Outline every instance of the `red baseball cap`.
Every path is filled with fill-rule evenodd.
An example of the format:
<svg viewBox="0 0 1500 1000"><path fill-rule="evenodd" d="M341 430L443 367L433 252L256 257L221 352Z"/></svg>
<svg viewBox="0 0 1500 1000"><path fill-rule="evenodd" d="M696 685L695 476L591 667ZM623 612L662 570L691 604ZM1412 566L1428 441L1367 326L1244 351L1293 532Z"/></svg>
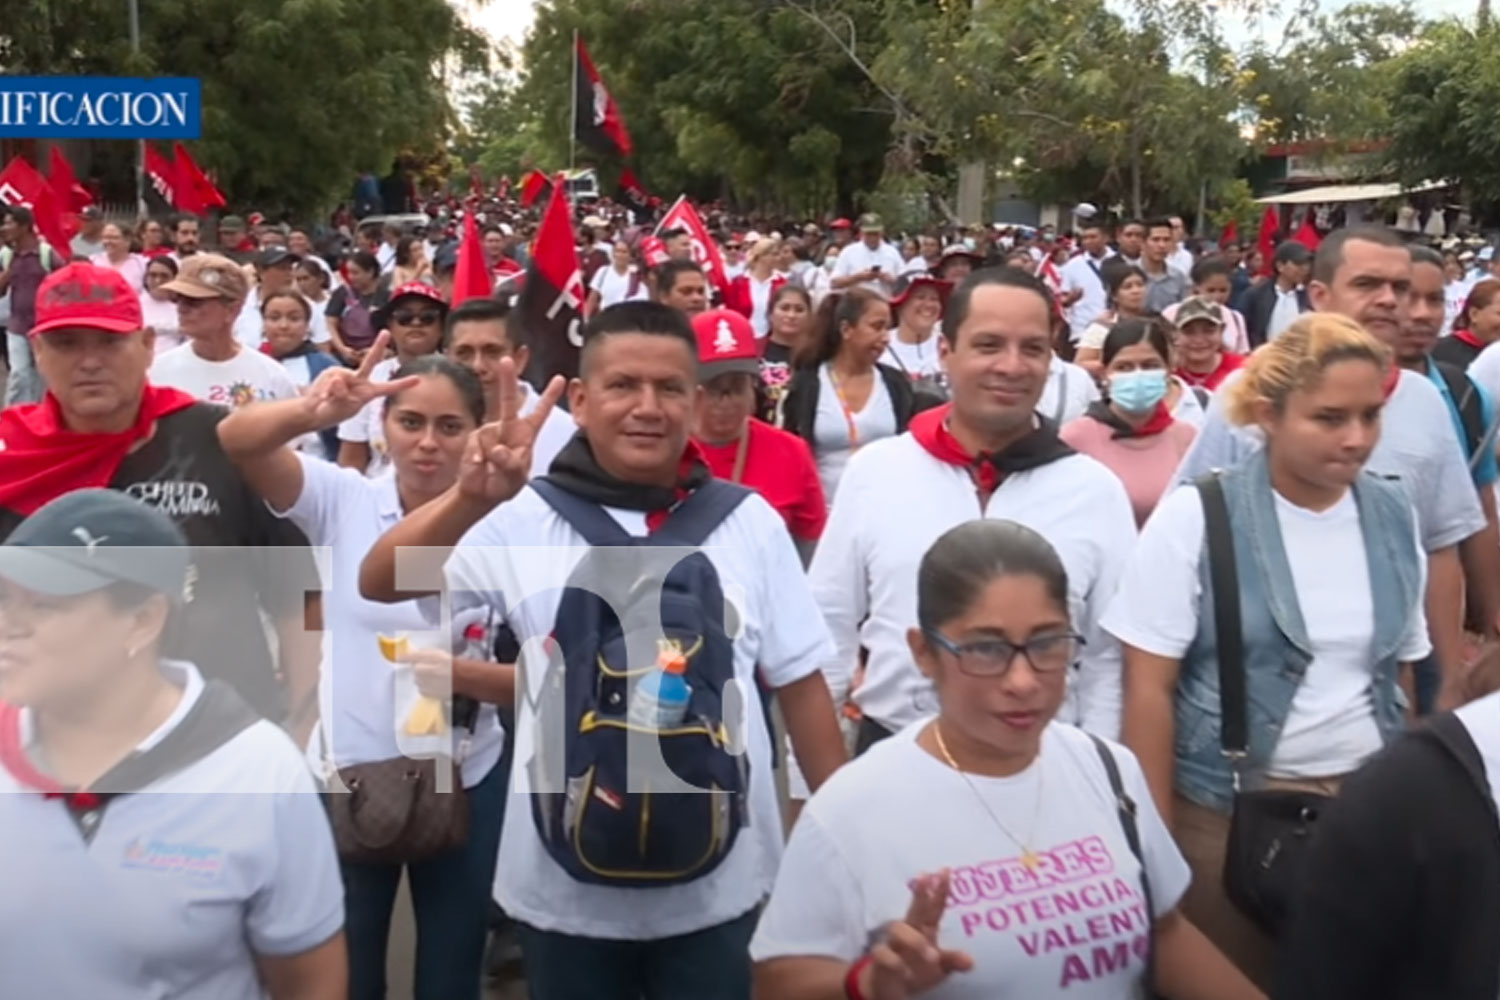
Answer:
<svg viewBox="0 0 1500 1000"><path fill-rule="evenodd" d="M849 219L840 217L834 220L829 226L830 230L851 229L853 228Z"/></svg>
<svg viewBox="0 0 1500 1000"><path fill-rule="evenodd" d="M759 344L749 320L737 312L725 309L715 309L699 314L692 319L692 325L697 339L700 368L700 383L705 384L722 375L741 373L758 375L761 355Z"/></svg>
<svg viewBox="0 0 1500 1000"><path fill-rule="evenodd" d="M69 264L49 275L38 288L35 309L35 323L27 334L33 337L56 329L77 328L124 334L141 330L145 325L138 294L121 274L111 268L78 262Z"/></svg>

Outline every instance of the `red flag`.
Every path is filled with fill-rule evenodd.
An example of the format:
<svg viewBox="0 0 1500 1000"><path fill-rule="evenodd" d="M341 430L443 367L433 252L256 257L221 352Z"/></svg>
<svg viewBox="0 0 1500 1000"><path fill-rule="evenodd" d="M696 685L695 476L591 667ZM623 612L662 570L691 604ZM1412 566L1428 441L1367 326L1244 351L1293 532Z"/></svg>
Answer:
<svg viewBox="0 0 1500 1000"><path fill-rule="evenodd" d="M640 248L642 256L648 268L654 268L668 259L668 254L662 241L654 235L643 236L640 242Z"/></svg>
<svg viewBox="0 0 1500 1000"><path fill-rule="evenodd" d="M463 230L455 273L451 302L451 306L456 306L469 299L490 297L494 288L493 278L486 264L481 237L472 211L465 211L463 223Z"/></svg>
<svg viewBox="0 0 1500 1000"><path fill-rule="evenodd" d="M530 264L517 306L522 323L523 337L532 354L526 378L540 389L555 375L570 377L577 375L581 335L582 311L586 293L573 229L568 196L562 184L553 185L550 199L532 248Z"/></svg>
<svg viewBox="0 0 1500 1000"><path fill-rule="evenodd" d="M1219 244L1222 249L1238 242L1238 234L1236 220L1231 220L1225 228L1221 236Z"/></svg>
<svg viewBox="0 0 1500 1000"><path fill-rule="evenodd" d="M524 177L521 195L521 203L523 207L530 207L549 191L553 184L552 179L540 171L533 170Z"/></svg>
<svg viewBox="0 0 1500 1000"><path fill-rule="evenodd" d="M57 145L52 145L50 152L48 176L49 184L57 198L57 202L63 211L75 213L93 203L94 199L79 181L70 164Z"/></svg>
<svg viewBox="0 0 1500 1000"><path fill-rule="evenodd" d="M1312 218L1313 213L1310 208L1304 215L1301 224L1292 237L1294 241L1301 243L1311 251L1316 252L1321 242L1322 237L1318 232Z"/></svg>
<svg viewBox="0 0 1500 1000"><path fill-rule="evenodd" d="M177 164L169 159L151 144L146 143L144 153L144 168L146 177L159 196L174 210L200 214L203 208L196 200L196 194L182 176Z"/></svg>
<svg viewBox="0 0 1500 1000"><path fill-rule="evenodd" d="M1258 235L1257 246L1263 261L1262 274L1268 276L1273 274L1273 260L1280 230L1279 210L1275 204L1267 206L1261 222Z"/></svg>
<svg viewBox="0 0 1500 1000"><path fill-rule="evenodd" d="M701 218L685 196L681 196L661 220L655 231L656 235L671 229L678 228L686 230L691 240L693 258L703 269L709 281L722 293L728 290L729 282L726 269L719 246L709 235Z"/></svg>
<svg viewBox="0 0 1500 1000"><path fill-rule="evenodd" d="M185 185L191 186L193 193L192 201L201 207L197 210L184 208L184 211L195 211L195 214L204 214L210 209L227 207L227 200L210 177L201 169L181 141L174 143L173 152L179 174Z"/></svg>
<svg viewBox="0 0 1500 1000"><path fill-rule="evenodd" d="M602 154L628 158L632 152L632 142L614 99L603 83L588 54L581 37L575 36L575 60L577 69L574 83L575 135L579 143Z"/></svg>
<svg viewBox="0 0 1500 1000"><path fill-rule="evenodd" d="M65 258L70 255L70 241L76 230L71 218L61 209L56 195L46 179L29 163L18 155L12 159L0 173L0 204L25 206L31 209L39 235Z"/></svg>

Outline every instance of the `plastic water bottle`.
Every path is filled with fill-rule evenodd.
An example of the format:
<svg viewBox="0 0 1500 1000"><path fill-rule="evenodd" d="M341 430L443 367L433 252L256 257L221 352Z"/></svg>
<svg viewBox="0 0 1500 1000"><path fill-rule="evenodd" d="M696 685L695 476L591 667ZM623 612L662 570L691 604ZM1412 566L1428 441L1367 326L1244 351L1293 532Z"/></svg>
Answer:
<svg viewBox="0 0 1500 1000"><path fill-rule="evenodd" d="M627 714L628 721L636 727L656 731L670 729L680 725L686 716L691 694L691 687L684 678L688 661L679 651L663 649L655 669L637 683Z"/></svg>

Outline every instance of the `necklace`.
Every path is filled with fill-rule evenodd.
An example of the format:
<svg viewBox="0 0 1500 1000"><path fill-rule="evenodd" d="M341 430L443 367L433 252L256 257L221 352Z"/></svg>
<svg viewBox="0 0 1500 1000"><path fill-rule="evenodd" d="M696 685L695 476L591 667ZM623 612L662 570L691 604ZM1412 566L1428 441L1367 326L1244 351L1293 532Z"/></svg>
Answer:
<svg viewBox="0 0 1500 1000"><path fill-rule="evenodd" d="M939 723L934 720L933 731L936 743L946 762L961 777L997 827L1022 850L1020 861L1027 871L1036 872L1040 865L1040 857L1029 845L1035 838L1043 797L1044 768L1039 768L1037 798L1028 836L1024 841L1018 837L1003 823L966 772L961 769L946 746Z"/></svg>

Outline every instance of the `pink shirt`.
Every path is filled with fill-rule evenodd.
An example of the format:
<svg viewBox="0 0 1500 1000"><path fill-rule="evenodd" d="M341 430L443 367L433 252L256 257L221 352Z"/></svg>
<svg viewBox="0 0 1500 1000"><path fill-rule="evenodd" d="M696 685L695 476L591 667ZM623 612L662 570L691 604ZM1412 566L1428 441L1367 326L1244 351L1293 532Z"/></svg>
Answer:
<svg viewBox="0 0 1500 1000"><path fill-rule="evenodd" d="M1196 433L1194 426L1182 421L1175 421L1162 432L1151 436L1115 438L1114 429L1087 415L1070 421L1060 431L1061 439L1077 451L1101 462L1121 480L1129 497L1138 525L1143 524L1169 486L1180 461L1191 445Z"/></svg>

